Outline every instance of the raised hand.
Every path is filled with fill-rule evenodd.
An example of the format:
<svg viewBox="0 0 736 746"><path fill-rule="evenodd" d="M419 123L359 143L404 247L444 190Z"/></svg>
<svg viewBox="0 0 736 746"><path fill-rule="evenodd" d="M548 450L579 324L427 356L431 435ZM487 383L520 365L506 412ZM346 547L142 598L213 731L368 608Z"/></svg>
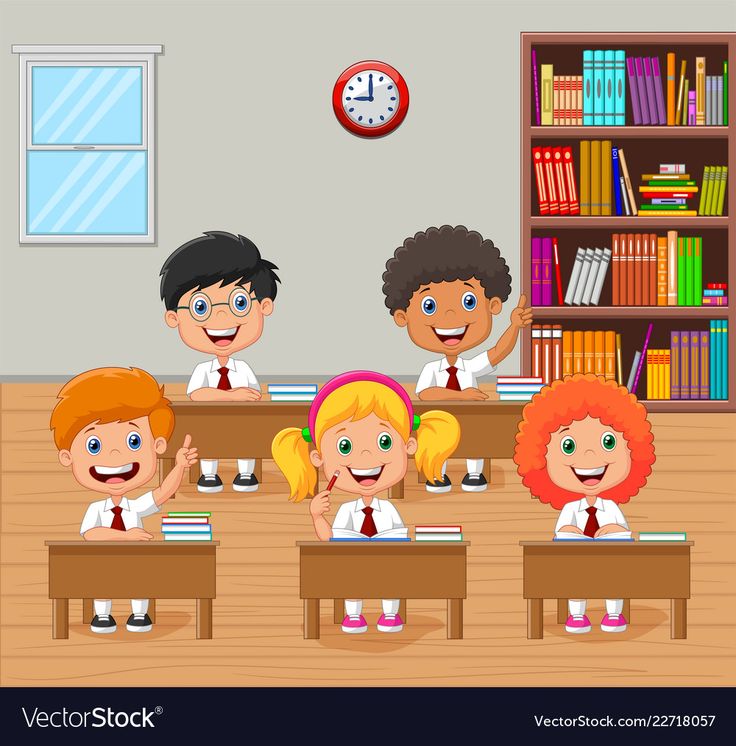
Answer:
<svg viewBox="0 0 736 746"><path fill-rule="evenodd" d="M198 457L197 447L191 448L191 437L188 433L185 437L182 447L178 450L175 457L175 461L177 465L183 468L188 468L196 464Z"/></svg>
<svg viewBox="0 0 736 746"><path fill-rule="evenodd" d="M510 320L513 327L520 328L529 326L533 320L533 310L531 307L527 307L527 299L526 294L522 293L516 306L511 313Z"/></svg>

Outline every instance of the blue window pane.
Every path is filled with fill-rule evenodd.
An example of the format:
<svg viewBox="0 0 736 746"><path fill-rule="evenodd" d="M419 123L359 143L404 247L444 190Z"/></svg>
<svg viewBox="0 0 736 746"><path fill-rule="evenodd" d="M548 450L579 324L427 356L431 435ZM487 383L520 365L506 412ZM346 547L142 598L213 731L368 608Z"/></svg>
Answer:
<svg viewBox="0 0 736 746"><path fill-rule="evenodd" d="M32 69L32 144L37 145L142 145L142 90L143 70L142 66L47 66L35 65Z"/></svg>
<svg viewBox="0 0 736 746"><path fill-rule="evenodd" d="M67 151L27 151L27 185L26 204L27 234L32 235L147 235L147 154L142 151L99 151L89 152Z"/></svg>

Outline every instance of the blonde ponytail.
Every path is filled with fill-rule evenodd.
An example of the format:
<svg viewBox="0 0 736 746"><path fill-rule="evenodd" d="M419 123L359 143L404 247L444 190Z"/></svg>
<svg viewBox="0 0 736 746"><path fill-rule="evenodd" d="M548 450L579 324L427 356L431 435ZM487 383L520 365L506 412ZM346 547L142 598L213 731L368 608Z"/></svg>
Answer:
<svg viewBox="0 0 736 746"><path fill-rule="evenodd" d="M416 468L430 481L442 480L442 467L444 463L456 449L460 439L460 429L458 421L453 415L441 410L432 410L422 414L419 428L416 432L418 447L415 457Z"/></svg>
<svg viewBox="0 0 736 746"><path fill-rule="evenodd" d="M278 433L273 439L271 448L272 456L278 467L287 478L290 488L290 499L298 503L309 495L313 495L316 487L317 479L317 470L312 464L309 457L309 444L302 438L302 431L298 428L286 428Z"/></svg>

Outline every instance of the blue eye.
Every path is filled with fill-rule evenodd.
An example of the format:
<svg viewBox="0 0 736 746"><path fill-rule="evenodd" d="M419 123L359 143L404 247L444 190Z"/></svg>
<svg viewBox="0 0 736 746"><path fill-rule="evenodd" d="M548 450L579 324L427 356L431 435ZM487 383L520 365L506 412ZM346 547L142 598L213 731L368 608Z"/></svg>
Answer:
<svg viewBox="0 0 736 746"><path fill-rule="evenodd" d="M210 305L206 296L202 295L197 295L192 298L190 307L195 317L201 318L205 318L209 315Z"/></svg>
<svg viewBox="0 0 736 746"><path fill-rule="evenodd" d="M101 450L101 441L95 436L90 436L86 442L86 448L88 452L92 455L98 455Z"/></svg>
<svg viewBox="0 0 736 746"><path fill-rule="evenodd" d="M136 451L140 449L142 442L141 438L139 433L135 431L131 431L127 437L127 444L130 450Z"/></svg>
<svg viewBox="0 0 736 746"><path fill-rule="evenodd" d="M250 303L251 299L247 293L241 290L235 290L230 298L230 305L233 312L237 315L245 315L248 311L250 307Z"/></svg>
<svg viewBox="0 0 736 746"><path fill-rule="evenodd" d="M430 296L426 296L422 299L421 306L422 312L426 315L430 316L434 314L437 308L437 304L434 298Z"/></svg>
<svg viewBox="0 0 736 746"><path fill-rule="evenodd" d="M470 292L466 292L462 298L462 303L464 310L471 311L475 309L477 305L477 299L474 293Z"/></svg>

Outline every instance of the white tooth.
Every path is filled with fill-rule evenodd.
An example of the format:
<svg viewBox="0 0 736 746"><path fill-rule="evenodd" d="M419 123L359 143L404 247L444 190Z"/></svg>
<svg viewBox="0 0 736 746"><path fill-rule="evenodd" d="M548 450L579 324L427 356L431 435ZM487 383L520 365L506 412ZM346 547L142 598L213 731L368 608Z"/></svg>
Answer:
<svg viewBox="0 0 736 746"><path fill-rule="evenodd" d="M466 330L467 326L462 326L455 328L449 329L435 328L436 333L447 336L463 334L462 333Z"/></svg>
<svg viewBox="0 0 736 746"><path fill-rule="evenodd" d="M234 328L221 330L211 329L207 328L206 331L209 335L214 336L228 336L234 334L236 331L237 327L232 327Z"/></svg>
<svg viewBox="0 0 736 746"><path fill-rule="evenodd" d="M580 476L598 476L604 473L605 469L605 466L589 469L574 469L575 473Z"/></svg>
<svg viewBox="0 0 736 746"><path fill-rule="evenodd" d="M99 474L110 475L126 473L132 470L134 464L130 463L119 467L114 467L96 466L95 469Z"/></svg>
<svg viewBox="0 0 736 746"><path fill-rule="evenodd" d="M381 466L369 469L350 469L351 473L357 476L374 476L380 473Z"/></svg>

